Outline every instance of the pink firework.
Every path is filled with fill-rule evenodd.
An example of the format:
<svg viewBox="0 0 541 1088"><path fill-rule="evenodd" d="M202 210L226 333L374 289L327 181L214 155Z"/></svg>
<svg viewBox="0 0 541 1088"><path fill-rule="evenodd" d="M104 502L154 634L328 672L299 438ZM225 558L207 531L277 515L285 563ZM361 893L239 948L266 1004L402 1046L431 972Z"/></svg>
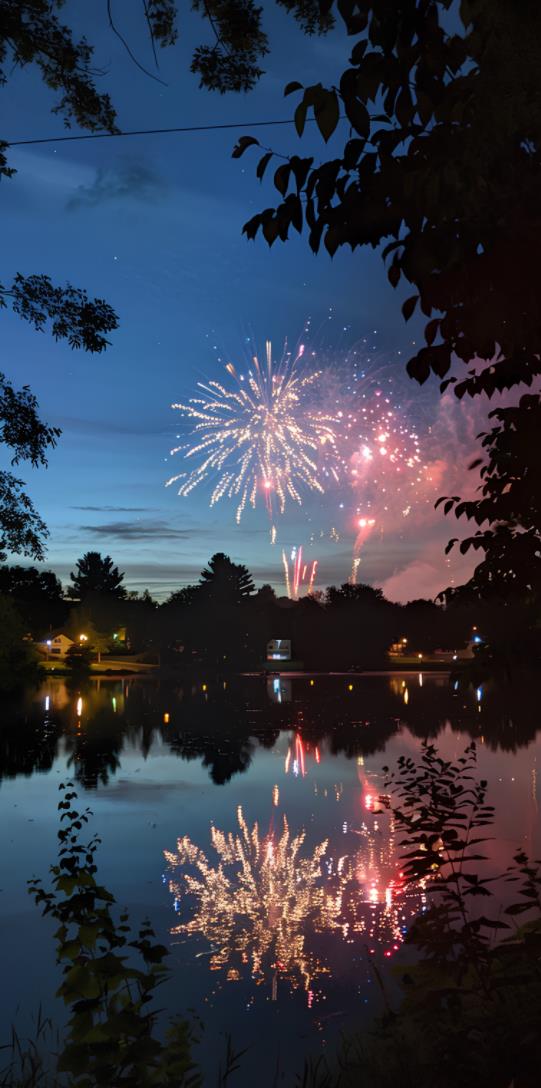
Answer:
<svg viewBox="0 0 541 1088"><path fill-rule="evenodd" d="M284 548L282 551L282 560L284 571L284 577L287 597L297 601L302 591L309 595L313 593L318 563L317 559L306 562L303 558L303 550L301 546L292 548L289 559Z"/></svg>
<svg viewBox="0 0 541 1088"><path fill-rule="evenodd" d="M343 435L350 452L343 460L343 472L353 488L355 496L354 525L356 532L351 580L356 581L361 549L374 528L381 532L408 517L414 505L425 497L428 480L426 467L423 461L418 433L394 404L389 393L377 388L357 394L355 406L339 413L343 422Z"/></svg>

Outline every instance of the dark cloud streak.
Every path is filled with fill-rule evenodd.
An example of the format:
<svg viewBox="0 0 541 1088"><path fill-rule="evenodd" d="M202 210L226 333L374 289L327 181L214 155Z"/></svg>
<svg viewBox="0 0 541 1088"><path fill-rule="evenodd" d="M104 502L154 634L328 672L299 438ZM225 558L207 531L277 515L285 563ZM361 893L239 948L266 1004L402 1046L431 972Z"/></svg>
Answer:
<svg viewBox="0 0 541 1088"><path fill-rule="evenodd" d="M148 513L152 511L152 508L148 507L136 507L109 505L81 505L69 507L72 509L87 512L114 513Z"/></svg>
<svg viewBox="0 0 541 1088"><path fill-rule="evenodd" d="M116 521L95 525L82 525L80 531L104 538L113 538L124 541L161 540L190 540L205 533L205 530L197 529L177 529L163 521L137 520L133 522Z"/></svg>
<svg viewBox="0 0 541 1088"><path fill-rule="evenodd" d="M93 208L109 202L129 199L141 201L152 201L166 191L165 182L151 167L141 160L129 160L113 166L105 167L98 167L92 184L88 186L78 186L68 200L66 206L69 211L81 208Z"/></svg>

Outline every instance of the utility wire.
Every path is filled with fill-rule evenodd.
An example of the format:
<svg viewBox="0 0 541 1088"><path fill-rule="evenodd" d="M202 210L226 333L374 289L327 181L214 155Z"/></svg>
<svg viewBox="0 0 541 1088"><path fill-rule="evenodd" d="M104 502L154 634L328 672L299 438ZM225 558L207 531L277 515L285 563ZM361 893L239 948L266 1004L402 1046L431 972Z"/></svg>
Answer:
<svg viewBox="0 0 541 1088"><path fill-rule="evenodd" d="M293 119L282 120L260 121L188 126L142 130L132 130L121 132L108 132L16 140L5 140L8 147L79 141L83 141L149 135L229 130L239 128L252 128L295 124ZM305 120L312 122L316 119L312 117Z"/></svg>

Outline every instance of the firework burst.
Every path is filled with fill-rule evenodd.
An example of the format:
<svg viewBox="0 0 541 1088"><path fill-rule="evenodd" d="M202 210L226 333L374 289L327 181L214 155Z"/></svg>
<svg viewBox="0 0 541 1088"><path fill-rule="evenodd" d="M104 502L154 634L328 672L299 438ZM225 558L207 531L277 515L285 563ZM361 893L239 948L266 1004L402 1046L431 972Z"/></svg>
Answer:
<svg viewBox="0 0 541 1088"><path fill-rule="evenodd" d="M267 341L265 367L255 355L246 379L230 363L225 367L234 384L230 388L215 380L198 384L203 396L190 399L187 404L172 404L192 427L192 442L176 447L171 454L181 453L196 466L170 478L166 485L179 484L178 494L185 497L206 480L212 480L211 507L223 498L237 501L236 520L240 521L247 503L255 508L258 495L262 495L271 519L275 500L279 512L283 515L288 499L302 505L302 492L306 490L324 493L324 488L320 478L322 465L330 465L331 472L337 455L336 418L313 408L314 392L320 378L320 372L307 372L300 365L304 349L302 344L294 356L285 352L279 365L273 364L271 343Z"/></svg>

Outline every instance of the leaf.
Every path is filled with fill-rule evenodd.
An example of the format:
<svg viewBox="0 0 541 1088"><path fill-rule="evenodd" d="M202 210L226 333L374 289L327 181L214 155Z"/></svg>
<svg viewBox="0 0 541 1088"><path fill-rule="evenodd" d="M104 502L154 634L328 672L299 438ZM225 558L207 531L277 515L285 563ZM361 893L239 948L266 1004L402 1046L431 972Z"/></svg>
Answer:
<svg viewBox="0 0 541 1088"><path fill-rule="evenodd" d="M306 94L304 99L300 102L295 111L294 117L294 121L298 136L301 137L303 134L306 121L308 105L306 101Z"/></svg>
<svg viewBox="0 0 541 1088"><path fill-rule="evenodd" d="M302 204L299 196L295 194L291 194L287 197L286 206L288 210L291 225L296 229L298 233L301 233L303 220Z"/></svg>
<svg viewBox="0 0 541 1088"><path fill-rule="evenodd" d="M274 176L274 184L276 189L280 192L282 196L285 196L288 188L291 169L290 164L283 164L276 169Z"/></svg>
<svg viewBox="0 0 541 1088"><path fill-rule="evenodd" d="M294 92L299 90L303 90L303 85L297 81L290 81L286 86L284 90L284 97L289 95Z"/></svg>
<svg viewBox="0 0 541 1088"><path fill-rule="evenodd" d="M419 295L413 295L404 302L402 306L402 313L406 322L410 319L416 307L417 303L419 299Z"/></svg>
<svg viewBox="0 0 541 1088"><path fill-rule="evenodd" d="M263 155L259 162L257 166L256 173L256 177L261 181L263 177L268 164L273 155L272 150Z"/></svg>
<svg viewBox="0 0 541 1088"><path fill-rule="evenodd" d="M425 338L428 345L432 345L437 334L440 326L441 318L435 318L428 322L425 328Z"/></svg>
<svg viewBox="0 0 541 1088"><path fill-rule="evenodd" d="M355 167L361 156L365 145L365 140L352 138L347 142L344 149L343 162L344 170L350 171Z"/></svg>
<svg viewBox="0 0 541 1088"><path fill-rule="evenodd" d="M337 229L329 226L324 237L324 245L330 255L334 256L339 244L339 237Z"/></svg>
<svg viewBox="0 0 541 1088"><path fill-rule="evenodd" d="M511 916L517 915L525 912L532 909L531 903L520 903L516 904L512 904L506 908L505 907L504 913Z"/></svg>
<svg viewBox="0 0 541 1088"><path fill-rule="evenodd" d="M339 121L339 102L336 92L321 89L314 104L314 114L316 122L323 139L327 142L335 130Z"/></svg>
<svg viewBox="0 0 541 1088"><path fill-rule="evenodd" d="M279 229L279 224L277 218L273 216L266 219L263 224L262 229L264 237L270 247L278 237Z"/></svg>
<svg viewBox="0 0 541 1088"><path fill-rule="evenodd" d="M489 919L483 916L482 916L477 919L478 924L494 929L508 929L511 927L506 923L499 920Z"/></svg>
<svg viewBox="0 0 541 1088"><path fill-rule="evenodd" d="M256 214L243 225L242 232L246 235L249 240L255 239L259 229L262 225L263 219L261 214Z"/></svg>
<svg viewBox="0 0 541 1088"><path fill-rule="evenodd" d="M368 44L367 39L360 41L356 43L352 51L351 58L351 64L355 65L359 65L361 63Z"/></svg>
<svg viewBox="0 0 541 1088"><path fill-rule="evenodd" d="M370 119L368 111L365 105L357 98L350 97L344 100L344 107L346 115L352 126L359 135L367 139L370 133Z"/></svg>
<svg viewBox="0 0 541 1088"><path fill-rule="evenodd" d="M232 158L240 158L248 148L253 145L259 145L259 141L255 138L251 136L241 136L234 147L232 154Z"/></svg>
<svg viewBox="0 0 541 1088"><path fill-rule="evenodd" d="M295 178L298 194L302 190L304 186L313 163L313 157L302 159L295 155L290 158L290 164L291 170Z"/></svg>
<svg viewBox="0 0 541 1088"><path fill-rule="evenodd" d="M399 263L395 260L390 267L388 271L388 277L389 281L393 287L397 286L399 282L401 273Z"/></svg>

